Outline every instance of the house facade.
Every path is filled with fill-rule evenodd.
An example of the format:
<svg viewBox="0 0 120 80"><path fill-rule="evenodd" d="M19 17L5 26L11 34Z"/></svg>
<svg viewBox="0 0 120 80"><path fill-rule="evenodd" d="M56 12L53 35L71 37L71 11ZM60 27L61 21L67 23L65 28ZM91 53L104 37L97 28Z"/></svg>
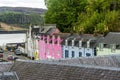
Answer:
<svg viewBox="0 0 120 80"><path fill-rule="evenodd" d="M45 36L44 34L42 37L41 35L38 44L39 42L39 59L43 60L50 59L58 59L62 58L62 44L61 46L62 38L61 40L60 36L55 37L54 35L51 36L47 35Z"/></svg>
<svg viewBox="0 0 120 80"><path fill-rule="evenodd" d="M101 41L100 39L97 49L97 55L109 55L120 54L120 40L119 42L120 38L120 32L109 32Z"/></svg>
<svg viewBox="0 0 120 80"><path fill-rule="evenodd" d="M63 58L72 58L85 57L89 57L96 56L96 45L95 47L96 42L96 38L92 37L89 38L84 36L84 37L79 35L79 36L74 37L70 38L72 37L70 36L64 40L63 49Z"/></svg>

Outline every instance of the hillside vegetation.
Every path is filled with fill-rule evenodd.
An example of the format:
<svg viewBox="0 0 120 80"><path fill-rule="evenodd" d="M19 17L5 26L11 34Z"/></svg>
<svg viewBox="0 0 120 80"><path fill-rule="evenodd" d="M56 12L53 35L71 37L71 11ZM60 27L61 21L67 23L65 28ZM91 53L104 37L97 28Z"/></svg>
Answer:
<svg viewBox="0 0 120 80"><path fill-rule="evenodd" d="M44 12L47 10L45 9L44 9L40 8L42 9L38 8L33 8L19 7L0 7L0 12L4 12L8 11L9 12L15 12L22 13L29 14L33 13L44 14Z"/></svg>
<svg viewBox="0 0 120 80"><path fill-rule="evenodd" d="M42 9L34 8L26 8L16 7L18 8L10 7L0 7L0 22L3 22L9 24L14 24L20 26L24 28L28 28L28 27L30 24L35 25L42 25L44 23L42 15L43 17L44 13L46 10Z"/></svg>
<svg viewBox="0 0 120 80"><path fill-rule="evenodd" d="M61 31L66 32L88 33L103 33L103 34L110 31L120 31L120 0L45 0L48 10L46 14L45 15L45 19L46 23L57 24L58 27Z"/></svg>

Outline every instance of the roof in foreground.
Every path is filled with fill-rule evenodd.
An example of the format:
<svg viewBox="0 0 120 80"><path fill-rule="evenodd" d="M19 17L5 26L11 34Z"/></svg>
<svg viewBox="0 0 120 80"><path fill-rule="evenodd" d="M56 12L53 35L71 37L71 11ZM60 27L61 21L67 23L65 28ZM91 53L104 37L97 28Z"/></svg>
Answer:
<svg viewBox="0 0 120 80"><path fill-rule="evenodd" d="M60 60L42 61L24 60L18 60L14 62L14 63L9 69L10 72L16 72L19 78L19 80L119 80L120 76L120 55L112 55L110 56L102 56L94 57L84 58L66 59Z"/></svg>
<svg viewBox="0 0 120 80"><path fill-rule="evenodd" d="M120 54L115 54L117 55L110 55L100 56L92 57L88 57L74 58L68 59L70 58L66 59L61 59L55 60L51 60L52 62L56 62L68 64L73 64L77 65L75 64L88 65L98 66L105 67L113 67L120 68Z"/></svg>
<svg viewBox="0 0 120 80"><path fill-rule="evenodd" d="M16 72L0 72L0 80L19 80L18 76L17 76Z"/></svg>
<svg viewBox="0 0 120 80"><path fill-rule="evenodd" d="M0 62L0 72L5 72L9 71L13 64L12 62Z"/></svg>
<svg viewBox="0 0 120 80"><path fill-rule="evenodd" d="M70 64L54 62L44 61L26 61L22 60L24 61L18 60L20 61L16 61L12 67L10 71L16 71L16 73L17 73L20 80L119 80L120 76L120 68L112 67L107 67L97 66L87 65L75 64L77 65L73 64Z"/></svg>

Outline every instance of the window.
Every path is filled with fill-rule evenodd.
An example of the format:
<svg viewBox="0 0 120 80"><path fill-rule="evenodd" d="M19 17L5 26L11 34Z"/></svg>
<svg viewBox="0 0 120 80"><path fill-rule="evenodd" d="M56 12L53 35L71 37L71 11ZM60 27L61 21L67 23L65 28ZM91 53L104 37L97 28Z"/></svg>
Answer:
<svg viewBox="0 0 120 80"><path fill-rule="evenodd" d="M75 57L75 54L73 50L72 53L72 57Z"/></svg>
<svg viewBox="0 0 120 80"><path fill-rule="evenodd" d="M115 44L111 44L111 52L115 52L116 48L116 45Z"/></svg>
<svg viewBox="0 0 120 80"><path fill-rule="evenodd" d="M68 58L69 57L69 53L68 50L65 50L65 58Z"/></svg>
<svg viewBox="0 0 120 80"><path fill-rule="evenodd" d="M103 51L103 43L99 43L99 50L102 51Z"/></svg>
<svg viewBox="0 0 120 80"><path fill-rule="evenodd" d="M90 53L86 53L87 58L88 57L92 55Z"/></svg>
<svg viewBox="0 0 120 80"><path fill-rule="evenodd" d="M48 56L50 54L48 49L47 52Z"/></svg>
<svg viewBox="0 0 120 80"><path fill-rule="evenodd" d="M79 57L82 57L82 52L79 52Z"/></svg>
<svg viewBox="0 0 120 80"><path fill-rule="evenodd" d="M60 56L60 50L58 50L58 56Z"/></svg>

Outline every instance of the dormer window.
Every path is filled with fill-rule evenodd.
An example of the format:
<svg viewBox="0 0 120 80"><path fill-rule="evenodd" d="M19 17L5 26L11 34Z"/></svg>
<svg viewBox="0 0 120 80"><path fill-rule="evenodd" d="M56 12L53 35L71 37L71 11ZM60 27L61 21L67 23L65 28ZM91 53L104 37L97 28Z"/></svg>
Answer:
<svg viewBox="0 0 120 80"><path fill-rule="evenodd" d="M102 51L103 51L103 43L99 43L99 50Z"/></svg>
<svg viewBox="0 0 120 80"><path fill-rule="evenodd" d="M111 44L110 46L111 48L111 52L115 52L116 48L116 45L115 44Z"/></svg>
<svg viewBox="0 0 120 80"><path fill-rule="evenodd" d="M80 40L79 43L79 47L82 47L82 40Z"/></svg>
<svg viewBox="0 0 120 80"><path fill-rule="evenodd" d="M65 45L68 46L68 40L66 38L65 43Z"/></svg>
<svg viewBox="0 0 120 80"><path fill-rule="evenodd" d="M48 34L47 39L47 44L49 44L49 43L50 38Z"/></svg>
<svg viewBox="0 0 120 80"><path fill-rule="evenodd" d="M61 41L61 39L59 35L57 38L57 44L60 45Z"/></svg>
<svg viewBox="0 0 120 80"><path fill-rule="evenodd" d="M55 36L53 34L52 38L52 42L53 46L55 43L54 44L55 40Z"/></svg>
<svg viewBox="0 0 120 80"><path fill-rule="evenodd" d="M72 40L72 48L74 45L74 40Z"/></svg>
<svg viewBox="0 0 120 80"><path fill-rule="evenodd" d="M87 41L87 48L90 48L90 41Z"/></svg>

